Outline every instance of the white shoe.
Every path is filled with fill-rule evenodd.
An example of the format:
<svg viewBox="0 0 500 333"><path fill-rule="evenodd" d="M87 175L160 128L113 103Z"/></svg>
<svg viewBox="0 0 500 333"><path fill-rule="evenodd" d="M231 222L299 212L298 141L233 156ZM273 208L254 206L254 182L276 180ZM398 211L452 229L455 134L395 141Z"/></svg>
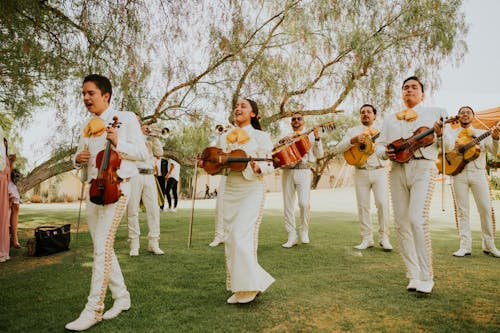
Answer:
<svg viewBox="0 0 500 333"><path fill-rule="evenodd" d="M243 292L237 292L236 294L237 302L241 304L249 303L249 302L253 301L258 294L260 292L256 291L245 291Z"/></svg>
<svg viewBox="0 0 500 333"><path fill-rule="evenodd" d="M130 245L130 250L129 255L132 256L139 256L140 241L137 237L136 239L129 239Z"/></svg>
<svg viewBox="0 0 500 333"><path fill-rule="evenodd" d="M383 249L383 250L387 252L392 251L393 248L389 241L388 237L386 236L385 236L380 240L379 244Z"/></svg>
<svg viewBox="0 0 500 333"><path fill-rule="evenodd" d="M208 245L211 247L216 247L222 243L223 243L223 240L222 240L218 238L214 238L214 240Z"/></svg>
<svg viewBox="0 0 500 333"><path fill-rule="evenodd" d="M454 255L452 256L459 257L463 257L467 255L471 255L471 251L468 251L462 248L461 248L452 254Z"/></svg>
<svg viewBox="0 0 500 333"><path fill-rule="evenodd" d="M410 278L409 283L406 288L409 291L416 291L419 284L420 284L420 280L416 279L411 279Z"/></svg>
<svg viewBox="0 0 500 333"><path fill-rule="evenodd" d="M309 244L310 242L309 235L308 237L308 233L307 231L305 232L301 232L301 243L304 244Z"/></svg>
<svg viewBox="0 0 500 333"><path fill-rule="evenodd" d="M170 208L170 212L176 212L177 211L176 208L172 208L171 210Z"/></svg>
<svg viewBox="0 0 500 333"><path fill-rule="evenodd" d="M97 320L92 317L88 316L83 313L82 313L79 318L65 325L66 330L77 331L83 331L88 329L98 323L99 323L99 320Z"/></svg>
<svg viewBox="0 0 500 333"><path fill-rule="evenodd" d="M358 245L354 246L355 249L362 250L373 247L375 241L367 239L363 239L361 243Z"/></svg>
<svg viewBox="0 0 500 333"><path fill-rule="evenodd" d="M288 241L286 243L282 244L282 247L286 248L290 248L296 245L297 245L298 241L297 237L295 234L294 236L290 236L288 237Z"/></svg>
<svg viewBox="0 0 500 333"><path fill-rule="evenodd" d="M432 291L434 284L433 280L422 281L421 279L416 289L416 291L421 293L430 294Z"/></svg>
<svg viewBox="0 0 500 333"><path fill-rule="evenodd" d="M236 296L236 294L235 292L232 296L227 299L227 303L230 304L237 304L238 302L238 300Z"/></svg>
<svg viewBox="0 0 500 333"><path fill-rule="evenodd" d="M496 247L494 244L489 244L489 246L484 243L486 242L483 242L483 252L486 254L490 254L495 257L500 257L500 252Z"/></svg>
<svg viewBox="0 0 500 333"><path fill-rule="evenodd" d="M116 300L111 308L103 314L102 319L107 320L112 319L118 316L122 311L126 311L130 309L131 305L130 297L126 297L128 298L121 300L123 299Z"/></svg>
<svg viewBox="0 0 500 333"><path fill-rule="evenodd" d="M166 253L162 251L158 245L159 244L149 244L148 249L148 251L160 256L161 255Z"/></svg>

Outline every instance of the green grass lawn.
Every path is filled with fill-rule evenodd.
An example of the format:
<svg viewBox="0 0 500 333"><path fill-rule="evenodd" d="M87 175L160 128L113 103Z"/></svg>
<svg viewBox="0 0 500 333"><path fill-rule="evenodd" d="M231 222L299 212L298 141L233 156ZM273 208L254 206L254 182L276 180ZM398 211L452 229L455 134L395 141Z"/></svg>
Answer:
<svg viewBox="0 0 500 333"><path fill-rule="evenodd" d="M446 227L432 228L435 288L431 296L407 292L404 266L399 254L394 232L390 237L395 250L387 254L378 246L361 252L352 247L360 241L356 213L312 211L311 244L284 249L280 246L286 239L280 210L266 209L260 231L259 262L277 281L252 303L245 305L228 305L225 300L232 294L225 290L224 247L211 248L207 246L214 234L213 210L196 209L191 248L187 249L188 225L191 212L187 209L179 209L177 213L162 213L160 246L166 253L162 257L147 253L147 230L145 215L141 213L141 251L139 257L128 257L127 228L123 221L118 230L115 247L132 300L132 308L115 319L95 325L89 332L370 332L500 332L500 260L481 253L479 231L473 231L474 246L472 257L455 258L450 255L458 246L458 236L451 223ZM92 257L91 241L84 222L81 226L78 255L74 264L75 233L72 237L72 249L67 252L40 258L26 256L25 249L11 250L12 260L0 265L0 332L64 332L64 325L77 317L85 304L90 284ZM41 210L21 208L21 240L25 243L27 239L24 229L38 225L72 223L72 232L76 231L77 210ZM112 301L108 291L105 307L110 308Z"/></svg>

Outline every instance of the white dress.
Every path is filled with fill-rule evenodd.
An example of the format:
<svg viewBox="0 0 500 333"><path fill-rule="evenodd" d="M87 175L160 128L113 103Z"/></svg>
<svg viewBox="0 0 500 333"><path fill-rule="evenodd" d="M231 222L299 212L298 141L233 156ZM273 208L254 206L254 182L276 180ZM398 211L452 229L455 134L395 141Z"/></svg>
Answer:
<svg viewBox="0 0 500 333"><path fill-rule="evenodd" d="M244 171L239 172L233 171L227 172L225 191L222 195L223 201L222 206L224 226L225 259L227 276L226 287L233 292L242 291L256 291L263 292L276 280L260 266L257 260L258 236L259 228L262 218L264 202L264 184L262 178L264 174L272 172L274 169L271 163L265 162L257 162L263 173L258 175L253 172L249 163ZM226 142L225 137L220 140L219 147L228 152L237 149L242 149L251 157L272 157L272 143L269 134L255 129L250 125L242 127L250 137L249 141L243 144Z"/></svg>

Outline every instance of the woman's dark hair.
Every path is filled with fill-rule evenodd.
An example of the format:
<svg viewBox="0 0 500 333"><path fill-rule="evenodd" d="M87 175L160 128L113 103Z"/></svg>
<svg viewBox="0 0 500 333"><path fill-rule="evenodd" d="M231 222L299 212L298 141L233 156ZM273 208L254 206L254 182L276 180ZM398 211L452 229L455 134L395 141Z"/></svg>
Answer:
<svg viewBox="0 0 500 333"><path fill-rule="evenodd" d="M370 107L375 115L377 114L377 111L373 105L369 104L363 104L360 109L360 111L365 107Z"/></svg>
<svg viewBox="0 0 500 333"><path fill-rule="evenodd" d="M255 115L255 116L251 118L251 124L253 128L260 130L262 130L259 119L260 119L260 117L258 113L259 112L258 107L256 102L248 98L245 98L249 103L252 109L252 111Z"/></svg>
<svg viewBox="0 0 500 333"><path fill-rule="evenodd" d="M112 92L112 86L110 81L107 77L97 74L91 74L87 76L84 79L83 83L90 82L92 82L98 87L102 94L109 93L110 97L108 102L112 101L111 100Z"/></svg>
<svg viewBox="0 0 500 333"><path fill-rule="evenodd" d="M473 115L475 115L475 113L473 109L471 108L473 107L467 106L464 106L460 107L457 113L457 114L460 113L461 110L465 108L469 109L471 110Z"/></svg>
<svg viewBox="0 0 500 333"><path fill-rule="evenodd" d="M418 77L416 76L411 76L409 77L403 81L403 83L402 87L404 87L404 86L407 81L414 80L418 82L421 88L423 94L424 92L424 87L422 83Z"/></svg>

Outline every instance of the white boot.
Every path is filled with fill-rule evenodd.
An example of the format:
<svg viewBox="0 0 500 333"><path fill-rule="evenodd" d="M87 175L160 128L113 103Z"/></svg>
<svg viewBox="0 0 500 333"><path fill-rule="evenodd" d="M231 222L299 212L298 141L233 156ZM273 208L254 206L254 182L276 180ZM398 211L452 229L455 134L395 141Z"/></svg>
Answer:
<svg viewBox="0 0 500 333"><path fill-rule="evenodd" d="M302 231L301 232L301 243L304 244L309 244L310 242L309 236L308 234L308 230L304 230Z"/></svg>
<svg viewBox="0 0 500 333"><path fill-rule="evenodd" d="M366 238L362 240L362 242L358 245L354 246L355 249L362 250L372 247L373 247L374 243L373 239L370 239Z"/></svg>
<svg viewBox="0 0 500 333"><path fill-rule="evenodd" d="M288 237L288 239L286 243L282 244L282 247L286 248L290 248L298 244L298 238L296 234L289 234Z"/></svg>
<svg viewBox="0 0 500 333"><path fill-rule="evenodd" d="M209 245L211 247L216 247L222 243L223 243L223 240L220 238L216 236L213 240Z"/></svg>
<svg viewBox="0 0 500 333"><path fill-rule="evenodd" d="M102 319L107 320L117 317L122 311L126 311L130 309L131 305L130 296L128 296L115 300L112 307L107 311L104 313Z"/></svg>
<svg viewBox="0 0 500 333"><path fill-rule="evenodd" d="M471 255L471 251L466 250L463 248L458 248L460 249L453 253L453 256L458 257L463 257L467 255Z"/></svg>
<svg viewBox="0 0 500 333"><path fill-rule="evenodd" d="M91 327L100 322L99 320L95 319L95 318L89 311L85 310L84 310L77 319L65 325L65 329L72 331L82 331L86 330Z"/></svg>
<svg viewBox="0 0 500 333"><path fill-rule="evenodd" d="M129 240L130 244L130 250L129 255L132 256L139 256L140 241L137 237L137 239L131 239Z"/></svg>
<svg viewBox="0 0 500 333"><path fill-rule="evenodd" d="M390 243L389 239L387 235L383 235L380 240L379 244L383 249L383 250L387 252L392 251L393 248L391 244Z"/></svg>
<svg viewBox="0 0 500 333"><path fill-rule="evenodd" d="M500 257L500 252L496 247L493 240L488 241L484 241L483 239L483 252L486 254L490 254L495 257Z"/></svg>
<svg viewBox="0 0 500 333"><path fill-rule="evenodd" d="M157 255L163 255L164 253L164 251L163 251L159 248L159 244L157 239L150 239L149 242L148 251L153 253Z"/></svg>

